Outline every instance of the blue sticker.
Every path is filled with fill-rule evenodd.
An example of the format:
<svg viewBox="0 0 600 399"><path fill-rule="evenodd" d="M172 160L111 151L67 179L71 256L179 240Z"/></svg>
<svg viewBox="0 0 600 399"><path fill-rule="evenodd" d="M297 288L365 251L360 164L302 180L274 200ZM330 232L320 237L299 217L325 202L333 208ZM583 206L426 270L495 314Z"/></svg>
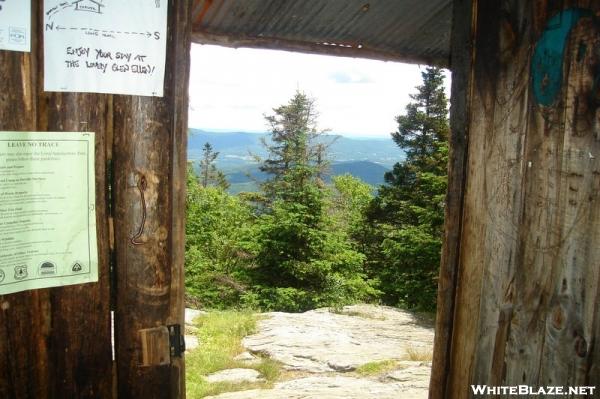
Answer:
<svg viewBox="0 0 600 399"><path fill-rule="evenodd" d="M561 89L563 70L563 59L568 37L572 29L582 17L592 16L594 14L590 10L578 8L572 8L563 11L550 19L547 23L544 31L537 43L534 53L531 66L533 90L536 101L541 105L545 106L549 106L553 104Z"/></svg>

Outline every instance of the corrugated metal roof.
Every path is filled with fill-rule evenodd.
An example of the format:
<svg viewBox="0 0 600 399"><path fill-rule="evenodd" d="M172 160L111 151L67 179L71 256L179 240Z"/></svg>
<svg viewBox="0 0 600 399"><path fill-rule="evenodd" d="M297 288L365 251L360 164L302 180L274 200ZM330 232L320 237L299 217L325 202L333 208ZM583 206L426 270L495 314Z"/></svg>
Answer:
<svg viewBox="0 0 600 399"><path fill-rule="evenodd" d="M349 56L434 64L445 66L449 64L452 0L195 0L193 11L193 41L200 43L209 43L235 47L260 47Z"/></svg>

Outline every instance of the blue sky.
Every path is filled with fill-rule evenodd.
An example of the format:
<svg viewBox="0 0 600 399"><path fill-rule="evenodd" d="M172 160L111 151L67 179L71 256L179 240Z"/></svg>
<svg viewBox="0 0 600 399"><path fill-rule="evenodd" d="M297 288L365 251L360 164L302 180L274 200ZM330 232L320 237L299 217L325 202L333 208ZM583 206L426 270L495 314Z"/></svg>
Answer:
<svg viewBox="0 0 600 399"><path fill-rule="evenodd" d="M399 63L268 50L244 49L235 49L206 45L193 45L190 84L190 127L209 130L262 132L267 130L263 115L271 113L273 108L285 103L292 97L296 89L300 89L315 99L319 115L319 127L337 134L358 137L387 137L396 129L395 116L402 113L410 100L408 96L421 81L419 66Z"/></svg>

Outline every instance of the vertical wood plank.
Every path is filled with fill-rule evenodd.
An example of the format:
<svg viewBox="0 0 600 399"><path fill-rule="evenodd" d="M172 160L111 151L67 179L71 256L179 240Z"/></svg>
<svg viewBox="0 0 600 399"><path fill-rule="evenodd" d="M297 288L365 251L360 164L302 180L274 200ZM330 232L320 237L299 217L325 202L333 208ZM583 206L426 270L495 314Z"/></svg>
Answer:
<svg viewBox="0 0 600 399"><path fill-rule="evenodd" d="M43 121L39 127L45 131L88 131L95 132L96 217L97 229L99 281L95 283L55 288L50 290L50 301L52 329L47 341L52 349L50 355L50 379L52 383L52 398L112 398L112 361L110 307L110 257L108 220L107 151L107 124L108 104L106 95L63 93L42 93L40 97L40 111Z"/></svg>
<svg viewBox="0 0 600 399"><path fill-rule="evenodd" d="M456 0L453 4L453 17L451 47L452 92L451 97L450 124L451 128L448 173L448 192L446 197L445 232L438 284L437 309L433 359L429 391L429 399L441 399L445 398L449 368L455 307L456 286L458 278L464 194L466 183L466 164L468 157L469 126L471 87L470 83L472 54L472 37L475 29L473 25L476 3L470 0Z"/></svg>
<svg viewBox="0 0 600 399"><path fill-rule="evenodd" d="M493 76L496 70L490 70L488 75L482 75L488 66L482 60L493 64L498 48L494 44L496 30L498 21L482 21L482 16L499 12L498 2L477 2L476 20L473 36L472 61L469 73L472 90L469 107L469 133L467 175L466 179L460 250L461 255L458 270L457 293L455 301L455 311L446 398L465 398L469 396L468 385L475 366L473 353L477 350L477 326L479 322L479 304L482 286L483 266L486 258L481 240L486 238L486 208L478 205L482 203L482 188L484 184L481 172L486 166L495 167L494 163L487 164L487 158L490 154L486 152L484 132L489 132L493 123L495 108L495 98L481 95L484 91L477 85L481 81L487 90L493 91L497 83Z"/></svg>
<svg viewBox="0 0 600 399"><path fill-rule="evenodd" d="M183 276L185 176L187 121L191 19L191 2L184 0L170 0L169 5L166 72L164 98L114 96L114 219L117 283L116 309L118 396L124 398L183 398L185 394L183 359L173 359L171 365L142 366L142 345L139 331L171 324L183 324Z"/></svg>
<svg viewBox="0 0 600 399"><path fill-rule="evenodd" d="M66 93L47 93L40 82L38 98L38 128L43 131L90 131L95 133L95 178L98 261L98 282L50 289L50 303L52 328L47 339L50 348L49 361L50 397L55 398L113 398L113 370L110 311L110 232L108 228L109 209L107 171L108 160L107 150L111 145L109 95ZM44 78L43 58L43 46L38 47L38 77ZM44 9L43 2L38 2L37 9L39 20L43 21ZM38 43L43 44L43 29L39 30Z"/></svg>
<svg viewBox="0 0 600 399"><path fill-rule="evenodd" d="M170 216L171 233L170 238L170 261L172 266L171 279L169 324L180 324L184 330L185 307L184 302L185 287L184 274L185 246L185 228L187 153L189 96L189 84L191 57L192 2L186 1L176 1L173 10L173 28L174 46L171 58L174 65L170 76L173 81L173 97L171 101L173 110L171 131L173 145L171 151L171 174L170 197L173 205ZM172 359L171 376L171 397L176 398L185 398L185 366L183 358Z"/></svg>
<svg viewBox="0 0 600 399"><path fill-rule="evenodd" d="M518 328L513 330L513 336L528 340L525 350L534 352L539 363L532 377L541 385L563 384L568 385L585 385L588 370L593 362L589 351L600 338L600 330L594 330L594 321L600 305L597 301L600 254L596 241L600 233L600 214L597 209L600 198L600 161L595 158L600 152L600 142L598 138L598 118L600 106L596 83L600 77L600 24L591 18L583 18L573 23L565 48L563 68L563 89L554 105L542 108L537 104L530 115L530 128L532 139L527 149L527 155L531 166L527 183L528 199L525 209L523 242L525 259L529 267L523 276L537 282L538 293L524 285L519 305L524 309L519 320L535 320L541 328L535 331ZM524 371L520 365L518 354L509 353L506 360L507 378L519 378ZM600 374L594 377L596 386L600 381ZM600 9L597 3L594 12Z"/></svg>
<svg viewBox="0 0 600 399"><path fill-rule="evenodd" d="M17 399L32 398L49 399L48 362L47 338L50 330L49 290L36 290L0 296L0 397ZM0 115L0 130L17 131L37 131L37 92L40 81L37 77L37 40L35 32L37 24L37 14L32 11L32 34L31 53L0 51Z"/></svg>
<svg viewBox="0 0 600 399"><path fill-rule="evenodd" d="M479 142L481 146L483 187L473 189L472 203L481 208L482 217L479 221L485 243L483 257L472 263L483 265L480 298L475 302L482 310L473 329L475 335L471 337L476 344L471 381L487 381L493 385L502 385L506 344L515 310L514 305L514 287L520 280L516 265L520 264L519 239L519 226L521 222L524 193L522 182L527 167L523 153L527 140L527 130L525 120L528 114L529 65L515 61L529 58L529 48L523 45L531 35L531 26L527 22L531 12L531 4L510 0L489 5L481 14L482 29L479 33L486 38L478 49L475 76L479 99L487 106L483 109L473 105L474 111L484 115L489 131ZM476 237L471 240L477 246Z"/></svg>

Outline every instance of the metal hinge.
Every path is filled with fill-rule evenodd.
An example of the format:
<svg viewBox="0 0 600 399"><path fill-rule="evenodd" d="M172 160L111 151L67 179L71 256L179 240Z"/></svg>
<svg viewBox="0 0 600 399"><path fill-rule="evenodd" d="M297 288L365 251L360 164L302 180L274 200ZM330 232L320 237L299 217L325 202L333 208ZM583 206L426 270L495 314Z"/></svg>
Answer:
<svg viewBox="0 0 600 399"><path fill-rule="evenodd" d="M181 325L177 324L172 325L167 326L169 330L170 352L171 358L178 357L182 357L182 355L185 351L185 341L184 336L181 332Z"/></svg>

